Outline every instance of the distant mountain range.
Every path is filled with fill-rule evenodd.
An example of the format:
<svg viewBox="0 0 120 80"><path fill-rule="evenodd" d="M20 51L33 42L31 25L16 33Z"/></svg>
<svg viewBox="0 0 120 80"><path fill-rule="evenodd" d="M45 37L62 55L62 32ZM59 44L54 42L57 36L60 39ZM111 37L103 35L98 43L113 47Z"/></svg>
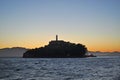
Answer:
<svg viewBox="0 0 120 80"><path fill-rule="evenodd" d="M116 51L112 52L106 52L94 51L90 51L87 53L93 54L97 56L120 56L120 52Z"/></svg>
<svg viewBox="0 0 120 80"><path fill-rule="evenodd" d="M21 47L14 47L10 48L6 48L0 49L0 57L22 57L23 56L23 52L24 54L28 49L29 51L29 49ZM87 53L91 53L97 56L105 56L109 55L110 56L114 56L115 55L120 56L120 52L106 52L94 51L90 51Z"/></svg>
<svg viewBox="0 0 120 80"><path fill-rule="evenodd" d="M26 52L28 49L21 47L14 47L12 48L6 48L0 49L0 57L22 57L24 52Z"/></svg>

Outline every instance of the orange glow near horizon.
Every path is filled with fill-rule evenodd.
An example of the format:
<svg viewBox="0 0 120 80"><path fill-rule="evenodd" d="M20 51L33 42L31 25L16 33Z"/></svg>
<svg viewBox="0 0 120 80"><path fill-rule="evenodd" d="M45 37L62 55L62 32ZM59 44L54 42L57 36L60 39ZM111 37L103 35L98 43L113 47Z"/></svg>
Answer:
<svg viewBox="0 0 120 80"><path fill-rule="evenodd" d="M25 40L21 40L21 42L13 41L15 42L8 42L0 43L0 45L1 43L0 48L9 48L16 47L20 47L31 48L29 49L35 48L44 47L44 46L49 44L49 40L47 41L48 40L39 41L32 39L34 40L30 40L29 39ZM120 44L117 44L117 43L113 45L114 44L108 44L107 42L103 44L102 45L102 41L101 43L99 42L96 43L95 41L91 42L90 42L84 41L86 42L82 42L81 43L82 44L86 45L86 47L87 47L89 51L95 51L108 52L112 52L116 51L120 52L120 48L119 50L120 47ZM77 42L79 41L74 40L69 42L73 42L73 43L76 41L76 43L76 44L79 43L81 42Z"/></svg>
<svg viewBox="0 0 120 80"><path fill-rule="evenodd" d="M86 45L86 47L87 47L89 51L94 51L109 52L119 51L120 53L120 38L115 38L114 40L114 37L109 36L105 37L107 36L99 36L86 34L82 35L77 35L67 34L61 33L60 35L59 33L59 38L57 39L61 40L68 41L72 43L80 43L84 45ZM53 37L54 33L50 34L45 35L47 34L41 35L43 34L38 35L38 33L36 34L28 35L24 35L17 37L19 36L11 36L11 38L8 37L10 36L6 36L5 38L5 36L0 39L0 48L4 48L19 47L31 48L35 48L44 47L44 46L49 44L49 41L54 40L55 40L55 36L54 35Z"/></svg>
<svg viewBox="0 0 120 80"><path fill-rule="evenodd" d="M35 44L31 44L27 45L29 44L17 46L11 45L0 45L0 49L5 48L19 47L30 48L31 49L35 48L44 47L46 45L48 45L44 43L39 45ZM120 52L120 49L118 48L113 48L99 47L88 47L90 46L87 47L89 51L95 51L108 52L112 52L116 51Z"/></svg>

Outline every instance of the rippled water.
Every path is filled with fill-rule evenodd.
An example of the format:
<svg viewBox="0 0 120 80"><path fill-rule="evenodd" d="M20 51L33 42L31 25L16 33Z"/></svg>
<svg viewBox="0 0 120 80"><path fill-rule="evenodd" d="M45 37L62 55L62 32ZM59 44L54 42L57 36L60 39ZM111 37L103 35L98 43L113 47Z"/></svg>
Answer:
<svg viewBox="0 0 120 80"><path fill-rule="evenodd" d="M119 80L120 78L120 56L100 56L102 57L84 58L34 58L36 59L30 58L0 58L0 80L35 80Z"/></svg>

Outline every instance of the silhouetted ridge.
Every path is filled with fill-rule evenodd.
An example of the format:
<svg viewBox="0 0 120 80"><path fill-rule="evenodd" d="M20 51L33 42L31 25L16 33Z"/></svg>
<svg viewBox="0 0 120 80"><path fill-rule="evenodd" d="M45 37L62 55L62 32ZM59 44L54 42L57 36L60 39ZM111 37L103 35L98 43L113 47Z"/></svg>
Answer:
<svg viewBox="0 0 120 80"><path fill-rule="evenodd" d="M23 57L26 58L65 58L69 57L67 58L72 57L70 58L79 57L85 57L85 53L87 52L87 47L86 49L85 45L72 43L63 41L61 40L57 40L58 39L56 36L56 40L57 41L50 41L49 44L43 47L29 50L23 54Z"/></svg>

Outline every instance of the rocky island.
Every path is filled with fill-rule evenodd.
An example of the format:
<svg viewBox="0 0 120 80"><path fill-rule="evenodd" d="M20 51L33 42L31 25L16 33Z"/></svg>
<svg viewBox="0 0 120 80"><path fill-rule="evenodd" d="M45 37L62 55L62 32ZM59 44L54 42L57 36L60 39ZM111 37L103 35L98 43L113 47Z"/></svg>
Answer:
<svg viewBox="0 0 120 80"><path fill-rule="evenodd" d="M64 40L58 40L58 36L56 34L56 40L53 40L49 42L49 44L43 47L32 49L31 49L27 51L23 54L23 58L79 58L86 57L87 49L85 45L81 44L77 44L63 41Z"/></svg>

